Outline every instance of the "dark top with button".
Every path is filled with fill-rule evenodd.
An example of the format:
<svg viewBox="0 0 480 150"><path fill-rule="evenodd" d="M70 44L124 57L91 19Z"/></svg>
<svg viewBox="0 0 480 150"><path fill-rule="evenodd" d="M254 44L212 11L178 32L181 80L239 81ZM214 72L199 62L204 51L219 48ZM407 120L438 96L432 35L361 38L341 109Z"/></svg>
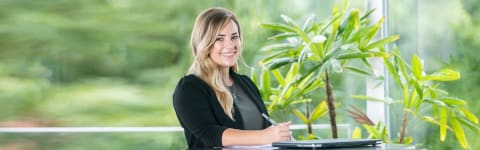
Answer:
<svg viewBox="0 0 480 150"><path fill-rule="evenodd" d="M184 129L184 132L187 142L189 148L206 148L219 147L223 146L222 141L223 131L229 128L245 130L245 123L248 120L244 120L238 106L234 105L234 112L233 116L234 120L230 119L224 112L212 88L205 82L195 75L186 75L178 83L173 96L173 105L178 119L181 125ZM267 114L267 111L259 93L258 89L250 79L246 76L230 71L230 75L236 85L240 87L257 108L259 112ZM267 128L271 125L268 121L262 120L262 125L261 129Z"/></svg>

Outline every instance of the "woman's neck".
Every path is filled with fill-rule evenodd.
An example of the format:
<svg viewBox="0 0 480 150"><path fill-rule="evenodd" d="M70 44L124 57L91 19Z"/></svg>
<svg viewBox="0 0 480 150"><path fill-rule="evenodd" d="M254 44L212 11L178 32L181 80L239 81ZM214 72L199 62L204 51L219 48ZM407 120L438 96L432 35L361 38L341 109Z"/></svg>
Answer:
<svg viewBox="0 0 480 150"><path fill-rule="evenodd" d="M233 81L230 76L229 71L230 68L225 68L221 70L222 74L222 79L226 86L231 86L233 85Z"/></svg>

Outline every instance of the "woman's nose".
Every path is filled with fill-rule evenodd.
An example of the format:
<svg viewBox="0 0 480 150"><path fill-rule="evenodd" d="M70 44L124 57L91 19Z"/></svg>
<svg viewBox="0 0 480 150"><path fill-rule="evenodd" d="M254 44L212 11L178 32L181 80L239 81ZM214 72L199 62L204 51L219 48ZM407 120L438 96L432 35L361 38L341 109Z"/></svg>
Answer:
<svg viewBox="0 0 480 150"><path fill-rule="evenodd" d="M234 48L235 46L235 41L231 40L225 40L224 45L225 48Z"/></svg>

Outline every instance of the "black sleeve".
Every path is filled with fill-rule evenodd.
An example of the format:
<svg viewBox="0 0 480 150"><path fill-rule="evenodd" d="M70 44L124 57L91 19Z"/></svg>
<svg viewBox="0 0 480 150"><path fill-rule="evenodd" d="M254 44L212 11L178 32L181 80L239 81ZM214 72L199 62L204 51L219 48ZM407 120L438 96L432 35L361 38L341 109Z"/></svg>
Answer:
<svg viewBox="0 0 480 150"><path fill-rule="evenodd" d="M222 134L227 128L218 124L213 113L213 109L211 103L213 97L212 93L207 90L208 86L199 79L191 75L187 76L180 80L175 90L173 97L173 104L178 118L184 128L192 133L196 138L201 140L204 145L208 147L217 147L222 146Z"/></svg>

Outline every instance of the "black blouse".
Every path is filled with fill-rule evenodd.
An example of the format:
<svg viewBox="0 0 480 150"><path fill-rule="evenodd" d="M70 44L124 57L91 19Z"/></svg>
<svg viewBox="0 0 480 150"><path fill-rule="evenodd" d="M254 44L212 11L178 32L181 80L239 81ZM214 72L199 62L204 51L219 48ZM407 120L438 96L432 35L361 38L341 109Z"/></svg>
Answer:
<svg viewBox="0 0 480 150"><path fill-rule="evenodd" d="M173 96L173 105L180 123L184 130L184 132L189 148L206 148L219 147L223 146L222 141L222 137L223 133L227 128L240 129L244 130L244 121L237 107L234 104L234 112L233 116L234 120L230 119L224 112L212 88L205 82L195 75L188 75L179 80ZM230 70L230 75L234 81L234 83L241 87L244 91L254 102L260 112L267 114L267 112L257 87L254 84L247 76L238 74ZM263 129L271 125L268 121L263 120Z"/></svg>

